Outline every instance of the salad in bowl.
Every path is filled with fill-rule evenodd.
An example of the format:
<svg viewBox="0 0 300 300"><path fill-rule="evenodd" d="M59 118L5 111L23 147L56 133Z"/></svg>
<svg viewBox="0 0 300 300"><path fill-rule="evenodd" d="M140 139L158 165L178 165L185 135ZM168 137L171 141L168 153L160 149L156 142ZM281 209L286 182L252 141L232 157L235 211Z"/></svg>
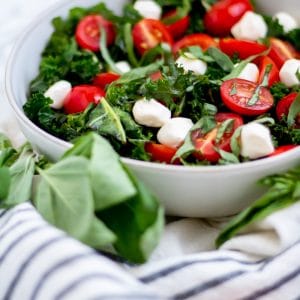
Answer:
<svg viewBox="0 0 300 300"><path fill-rule="evenodd" d="M264 16L256 13L250 1L242 0L217 1L213 4L197 1L173 1L138 0L125 6L121 16L117 16L102 3L88 9L74 8L67 19L56 18L53 22L55 30L43 52L39 75L30 85L30 96L24 107L26 115L42 129L66 141L70 141L87 132L94 131L108 139L121 156L141 160L171 164L198 165L232 164L272 156L300 145L299 125L300 99L297 94L300 90L299 28L295 19L282 11L273 17Z"/></svg>
<svg viewBox="0 0 300 300"><path fill-rule="evenodd" d="M63 2L37 19L15 46L9 61L6 77L8 97L26 136L37 149L55 160L68 148L75 139L91 131L105 137L119 154L128 167L144 182L163 203L168 214L180 216L205 217L231 215L243 209L261 194L263 190L255 184L262 177L287 170L299 162L300 135L299 122L300 101L299 92L299 26L293 17L285 13L269 16L256 13L251 1L241 0L199 1L195 0L141 1L87 1L77 0L73 3ZM51 19L54 29L49 25Z"/></svg>

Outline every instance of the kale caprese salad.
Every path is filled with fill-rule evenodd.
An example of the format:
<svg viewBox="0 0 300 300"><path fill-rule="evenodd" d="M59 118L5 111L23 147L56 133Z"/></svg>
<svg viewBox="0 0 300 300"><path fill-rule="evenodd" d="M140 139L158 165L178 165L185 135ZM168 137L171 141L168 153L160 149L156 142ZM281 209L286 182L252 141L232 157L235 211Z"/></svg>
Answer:
<svg viewBox="0 0 300 300"><path fill-rule="evenodd" d="M118 153L122 156L140 160L172 164L195 165L228 164L254 160L278 154L300 145L300 29L295 18L282 11L273 16L267 16L255 12L253 3L248 0L136 0L125 5L122 16L116 15L102 3L90 8L73 8L66 20L58 17L53 20L54 31L42 55L39 75L31 82L29 98L23 109L31 120L46 131L64 140L71 141L87 132L94 131L109 140Z"/></svg>

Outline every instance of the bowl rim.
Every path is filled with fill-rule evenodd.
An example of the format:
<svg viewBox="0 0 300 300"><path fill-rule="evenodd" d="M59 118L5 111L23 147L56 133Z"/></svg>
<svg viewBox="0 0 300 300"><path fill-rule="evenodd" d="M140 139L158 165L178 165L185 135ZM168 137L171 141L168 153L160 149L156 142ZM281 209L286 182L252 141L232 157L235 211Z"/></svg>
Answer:
<svg viewBox="0 0 300 300"><path fill-rule="evenodd" d="M54 14L56 10L62 9L65 5L69 4L69 0L63 0L58 3L52 5L46 10L35 17L16 40L9 55L5 68L4 77L4 90L6 94L6 99L16 116L29 128L35 131L44 138L67 149L73 144L63 140L43 130L30 120L25 114L22 108L17 105L15 94L11 83L12 81L13 66L15 59L19 54L19 50L28 36L39 24L46 17L50 14ZM254 161L250 161L236 164L205 166L193 166L171 165L161 163L142 161L125 157L121 157L121 160L125 163L134 167L137 167L167 172L174 171L184 173L196 173L201 172L205 173L224 172L229 172L257 168L275 164L281 160L290 156L299 155L299 165L300 163L300 146L296 147L296 148L272 157L262 158Z"/></svg>

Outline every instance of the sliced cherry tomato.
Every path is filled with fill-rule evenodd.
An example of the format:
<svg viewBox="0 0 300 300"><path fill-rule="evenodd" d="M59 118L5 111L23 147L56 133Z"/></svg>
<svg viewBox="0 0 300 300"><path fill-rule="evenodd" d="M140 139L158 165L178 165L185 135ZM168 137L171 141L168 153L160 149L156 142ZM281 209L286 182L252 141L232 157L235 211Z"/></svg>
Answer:
<svg viewBox="0 0 300 300"><path fill-rule="evenodd" d="M270 64L271 68L270 73L269 72L268 79L268 85L269 87L280 80L279 77L279 71L276 64L274 62L271 58L267 56L264 56L260 58L259 63L259 67L260 73L258 82L261 83L262 83L263 80L266 73L267 68Z"/></svg>
<svg viewBox="0 0 300 300"><path fill-rule="evenodd" d="M272 157L283 153L287 151L291 150L297 147L300 147L296 145L284 145L282 146L278 146L280 147L276 148L274 152L269 155L268 156L268 157Z"/></svg>
<svg viewBox="0 0 300 300"><path fill-rule="evenodd" d="M138 52L142 55L150 49L154 48L154 47L163 42L170 44L172 47L173 41L172 37L167 29L163 23L158 20L150 19L143 19L137 23L133 28L132 32L134 44Z"/></svg>
<svg viewBox="0 0 300 300"><path fill-rule="evenodd" d="M90 103L94 103L97 104L101 99L101 98L105 96L105 92L103 90L96 86L88 85L78 85L80 86L75 86L68 95L65 100L64 105L64 109L67 114L69 114L78 113L83 111L87 108Z"/></svg>
<svg viewBox="0 0 300 300"><path fill-rule="evenodd" d="M158 71L150 75L151 80L154 81L162 79L162 75L161 71Z"/></svg>
<svg viewBox="0 0 300 300"><path fill-rule="evenodd" d="M172 148L161 144L153 143L150 142L145 144L145 149L151 156L152 161L162 162L165 163L170 164L172 160L172 159L177 151L177 149L176 148Z"/></svg>
<svg viewBox="0 0 300 300"><path fill-rule="evenodd" d="M238 113L242 115L251 116L256 116L264 113L268 111L272 106L274 102L273 97L267 88L262 87L255 83L247 80L241 79L236 78L223 82L220 89L221 93L221 97L225 105L234 112Z"/></svg>
<svg viewBox="0 0 300 300"><path fill-rule="evenodd" d="M178 20L173 23L169 24L165 24L166 28L167 28L171 35L174 39L178 39L179 38L185 33L189 26L190 20L190 19L188 15ZM168 12L163 16L162 20L163 24L168 18L176 16L177 12L176 9Z"/></svg>
<svg viewBox="0 0 300 300"><path fill-rule="evenodd" d="M276 64L279 69L280 69L286 60L294 58L298 56L297 52L293 46L289 43L276 38L270 38L270 43L271 49L268 55Z"/></svg>
<svg viewBox="0 0 300 300"><path fill-rule="evenodd" d="M230 34L230 31L233 25L239 21L246 11L253 11L253 8L249 0L221 0L221 1L217 1L205 15L204 18L204 24L206 29L210 34L218 36L226 36Z"/></svg>
<svg viewBox="0 0 300 300"><path fill-rule="evenodd" d="M253 55L256 55L261 53L267 50L266 46L253 41L239 40L232 38L223 38L225 39L221 39L219 45L220 45L220 49L226 54L230 56L236 55L237 53L240 59L245 59Z"/></svg>
<svg viewBox="0 0 300 300"><path fill-rule="evenodd" d="M207 50L210 47L217 47L218 45L216 41L210 36L206 34L200 33L195 33L197 34L193 34L187 35L180 40L175 43L173 48L173 52L176 53L181 49L192 46L197 46L201 47L203 51Z"/></svg>
<svg viewBox="0 0 300 300"><path fill-rule="evenodd" d="M75 36L76 40L80 47L96 52L99 51L100 29L102 28L106 31L107 43L108 46L114 43L116 35L114 24L99 15L88 15L81 20L77 26Z"/></svg>
<svg viewBox="0 0 300 300"><path fill-rule="evenodd" d="M120 75L113 73L101 73L96 75L93 81L93 85L97 86L103 89L104 91L107 86L108 85L117 80L120 78Z"/></svg>
<svg viewBox="0 0 300 300"><path fill-rule="evenodd" d="M281 99L278 103L276 107L276 114L278 119L281 120L283 116L288 116L289 111L290 107L295 100L297 96L297 94L298 93L294 92L290 94Z"/></svg>
<svg viewBox="0 0 300 300"><path fill-rule="evenodd" d="M237 128L243 125L243 121L242 117L236 114L232 113L218 113L215 118L217 122L217 127L205 135L201 137L201 133L197 132L193 134L194 145L197 152L193 153L195 157L200 160L206 160L215 163L220 159L220 154L216 150L216 148L229 152L231 151L230 142L233 134ZM224 133L220 141L217 144L216 140L218 129L221 124L228 119L233 119L233 125L229 130Z"/></svg>

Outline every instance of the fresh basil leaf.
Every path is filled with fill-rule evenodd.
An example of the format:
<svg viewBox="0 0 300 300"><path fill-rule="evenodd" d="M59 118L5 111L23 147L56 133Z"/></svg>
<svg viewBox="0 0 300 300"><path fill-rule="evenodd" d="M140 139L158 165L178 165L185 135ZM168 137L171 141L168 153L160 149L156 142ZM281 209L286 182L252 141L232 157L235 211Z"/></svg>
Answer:
<svg viewBox="0 0 300 300"><path fill-rule="evenodd" d="M228 119L221 123L221 124L218 128L217 134L215 140L217 145L220 142L225 133L232 130L233 128L234 120L232 119Z"/></svg>
<svg viewBox="0 0 300 300"><path fill-rule="evenodd" d="M136 195L127 201L119 205L97 213L97 215L117 236L117 240L114 245L116 249L121 255L134 262L139 263L145 262L157 244L162 233L164 222L164 217L163 210L158 203L155 197L152 196L142 183L134 178L128 170L128 174L134 184L137 191Z"/></svg>
<svg viewBox="0 0 300 300"><path fill-rule="evenodd" d="M97 131L100 135L107 136L112 136L124 144L125 144L127 139L126 137L126 133L119 117L114 110L106 100L105 98L102 98L100 102L96 108L92 111L90 115L90 119L87 126Z"/></svg>
<svg viewBox="0 0 300 300"><path fill-rule="evenodd" d="M1 201L3 201L8 195L10 188L11 181L10 172L8 167L1 167L0 170L0 183L1 181L0 188L0 207L1 205Z"/></svg>
<svg viewBox="0 0 300 300"><path fill-rule="evenodd" d="M27 145L25 145L18 159L14 162L10 168L10 175L11 179L9 192L3 204L3 205L7 207L11 207L24 202L30 200L31 194L32 182L35 169L35 164L31 148Z"/></svg>
<svg viewBox="0 0 300 300"><path fill-rule="evenodd" d="M124 34L124 41L128 57L129 61L132 66L137 67L139 64L137 59L135 55L134 49L134 45L132 35L132 26L130 23L126 23L123 28Z"/></svg>
<svg viewBox="0 0 300 300"><path fill-rule="evenodd" d="M235 154L225 151L221 149L216 148L216 151L220 154L221 158L219 161L220 164L235 164L240 163L239 159L238 158Z"/></svg>
<svg viewBox="0 0 300 300"><path fill-rule="evenodd" d="M298 115L300 115L300 94L299 92L295 99L291 105L289 109L287 120L287 122L289 126L293 126Z"/></svg>
<svg viewBox="0 0 300 300"><path fill-rule="evenodd" d="M36 188L36 192L33 199L34 204L46 221L63 230L72 236L80 240L85 237L91 228L94 214L93 195L89 177L89 162L86 158L80 157L67 157L45 170L39 169L40 180Z"/></svg>
<svg viewBox="0 0 300 300"><path fill-rule="evenodd" d="M120 203L126 201L136 193L135 188L130 179L124 170L119 157L115 152L110 144L102 137L94 133L91 133L76 140L74 145L70 150L65 153L64 157L77 156L83 156L89 159L89 169L94 198L94 202L95 210L102 210Z"/></svg>
<svg viewBox="0 0 300 300"><path fill-rule="evenodd" d="M99 219L95 216L94 216L90 225L90 227L87 232L81 239L82 242L90 246L91 247L98 249L103 249L105 246L110 245L116 241L116 237L114 233Z"/></svg>
<svg viewBox="0 0 300 300"><path fill-rule="evenodd" d="M242 126L236 129L231 138L230 143L232 153L237 157L241 156L240 155L241 150L240 139L241 134Z"/></svg>
<svg viewBox="0 0 300 300"><path fill-rule="evenodd" d="M266 186L270 186L269 190L252 205L231 220L219 235L216 241L217 248L219 247L228 240L243 230L247 226L256 221L259 221L265 218L271 214L279 210L289 206L300 200L299 190L300 176L300 167L281 175L275 175L267 177L259 182Z"/></svg>
<svg viewBox="0 0 300 300"><path fill-rule="evenodd" d="M216 62L223 70L227 72L231 72L234 68L234 65L229 56L223 53L222 51L215 47L211 47L209 48L208 49L208 53Z"/></svg>
<svg viewBox="0 0 300 300"><path fill-rule="evenodd" d="M171 24L183 18L188 15L192 7L191 6L191 0L182 0L182 6L177 7L176 12L177 13L173 16L166 18L163 19L163 23L167 25Z"/></svg>

